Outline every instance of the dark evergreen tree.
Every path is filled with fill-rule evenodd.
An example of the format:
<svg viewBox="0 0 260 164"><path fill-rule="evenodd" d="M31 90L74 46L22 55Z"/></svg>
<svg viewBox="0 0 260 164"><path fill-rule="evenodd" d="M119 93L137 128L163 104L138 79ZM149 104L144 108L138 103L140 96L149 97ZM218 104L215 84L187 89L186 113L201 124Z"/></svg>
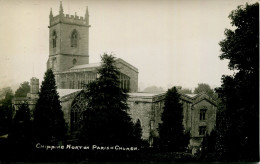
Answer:
<svg viewBox="0 0 260 164"><path fill-rule="evenodd" d="M183 119L183 108L181 103L180 102L180 95L177 90L175 86L167 91L165 99L164 110L161 117L162 122L159 126L159 133L160 139L159 143L161 148L170 151L182 151L188 146L189 140L189 134L184 132Z"/></svg>
<svg viewBox="0 0 260 164"><path fill-rule="evenodd" d="M87 99L87 108L84 114L83 125L81 129L80 138L80 142L85 143L91 144L106 145L116 145L114 144L125 145L132 144L135 142L134 131L134 126L130 117L127 112L128 108L127 101L128 95L125 91L120 88L119 74L119 70L115 65L115 59L112 55L104 54L102 57L102 64L98 71L99 78L92 83L88 84L85 91L85 95Z"/></svg>
<svg viewBox="0 0 260 164"><path fill-rule="evenodd" d="M203 161L208 161L212 162L216 160L215 158L216 154L215 156L216 148L215 150L216 144L216 131L217 130L213 129L210 134L207 134L205 135L201 144L200 151L196 153L199 153L200 155L200 159L198 160Z"/></svg>
<svg viewBox="0 0 260 164"><path fill-rule="evenodd" d="M39 95L39 98L36 104L34 114L34 119L33 123L34 127L34 133L36 142L47 143L56 143L60 141L64 140L66 133L66 129L63 111L62 112L61 107L58 93L57 93L54 74L53 73L51 69L50 69L46 71L45 75L44 80L42 83Z"/></svg>
<svg viewBox="0 0 260 164"><path fill-rule="evenodd" d="M251 5L240 6L229 15L232 25L235 26L235 30L226 29L225 34L226 38L219 43L221 47L222 54L220 55L220 59L229 59L229 69L237 71L233 76L222 76L222 86L216 90L221 100L219 111L222 117L217 120L217 156L219 160L238 161L259 161L259 2Z"/></svg>
<svg viewBox="0 0 260 164"><path fill-rule="evenodd" d="M27 93L31 92L30 91L30 87L29 82L25 81L26 82L21 83L19 88L15 91L15 97L27 97Z"/></svg>
<svg viewBox="0 0 260 164"><path fill-rule="evenodd" d="M136 144L139 146L145 146L142 144L145 144L144 141L141 140L142 136L142 132L141 123L139 119L138 119L134 125L134 136L136 140Z"/></svg>
<svg viewBox="0 0 260 164"><path fill-rule="evenodd" d="M30 110L27 103L22 103L24 104L20 105L13 120L13 123L11 133L10 132L9 138L15 150L19 149L20 150L28 150L31 148L32 140L32 125L30 113Z"/></svg>

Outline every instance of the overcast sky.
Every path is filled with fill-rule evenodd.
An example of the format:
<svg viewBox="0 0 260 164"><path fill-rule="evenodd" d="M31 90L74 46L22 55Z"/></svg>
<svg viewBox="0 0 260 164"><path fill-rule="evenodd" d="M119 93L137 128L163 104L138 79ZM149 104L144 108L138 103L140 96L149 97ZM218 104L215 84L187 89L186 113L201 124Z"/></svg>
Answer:
<svg viewBox="0 0 260 164"><path fill-rule="evenodd" d="M225 28L232 28L228 17L229 13L237 7L251 1L239 0L186 0L182 1L178 0L143 0L139 1L135 0L77 0L63 0L64 13L73 15L76 11L78 16L85 16L86 5L88 6L91 26L90 30L89 47L90 63L101 61L99 56L105 52L113 52L115 56L123 59L139 69L139 85L142 89L152 85L160 86L166 88L171 85L178 85L188 88L194 89L198 83L208 83L211 87L221 86L221 76L224 74L233 74L228 69L227 65L228 61L221 61L218 56L220 55L220 48L218 44L224 37L224 32ZM46 69L46 64L49 53L48 29L50 8L52 8L54 16L58 14L60 1L32 0L16 0L8 1L0 0L0 88L20 83L24 81L29 81L32 76L36 77L42 80Z"/></svg>

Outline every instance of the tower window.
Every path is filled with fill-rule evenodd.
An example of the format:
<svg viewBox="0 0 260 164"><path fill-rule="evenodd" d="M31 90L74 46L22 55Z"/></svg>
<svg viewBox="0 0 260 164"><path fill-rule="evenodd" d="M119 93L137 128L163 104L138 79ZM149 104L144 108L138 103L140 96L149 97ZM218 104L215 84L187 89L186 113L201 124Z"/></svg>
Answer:
<svg viewBox="0 0 260 164"><path fill-rule="evenodd" d="M200 120L202 120L202 121L206 119L206 109L201 109L200 112Z"/></svg>
<svg viewBox="0 0 260 164"><path fill-rule="evenodd" d="M76 65L77 64L77 60L75 59L73 59L73 65Z"/></svg>
<svg viewBox="0 0 260 164"><path fill-rule="evenodd" d="M77 47L78 45L78 32L75 30L74 29L71 35L71 47Z"/></svg>
<svg viewBox="0 0 260 164"><path fill-rule="evenodd" d="M54 32L53 30L52 39L52 47L55 48L56 48L57 35L55 30Z"/></svg>

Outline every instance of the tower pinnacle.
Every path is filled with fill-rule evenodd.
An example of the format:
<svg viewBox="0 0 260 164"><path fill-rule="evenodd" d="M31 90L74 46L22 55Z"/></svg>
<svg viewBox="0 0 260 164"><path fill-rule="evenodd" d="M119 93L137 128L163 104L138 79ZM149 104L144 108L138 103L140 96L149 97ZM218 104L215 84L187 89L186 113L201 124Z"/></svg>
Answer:
<svg viewBox="0 0 260 164"><path fill-rule="evenodd" d="M85 21L88 26L89 22L89 16L88 7L86 6L85 20Z"/></svg>
<svg viewBox="0 0 260 164"><path fill-rule="evenodd" d="M60 5L59 14L62 15L63 15L63 12L62 1L60 1Z"/></svg>
<svg viewBox="0 0 260 164"><path fill-rule="evenodd" d="M50 9L50 13L49 17L52 18L53 17L52 8Z"/></svg>
<svg viewBox="0 0 260 164"><path fill-rule="evenodd" d="M86 20L89 16L88 9L87 5L86 8L85 18Z"/></svg>

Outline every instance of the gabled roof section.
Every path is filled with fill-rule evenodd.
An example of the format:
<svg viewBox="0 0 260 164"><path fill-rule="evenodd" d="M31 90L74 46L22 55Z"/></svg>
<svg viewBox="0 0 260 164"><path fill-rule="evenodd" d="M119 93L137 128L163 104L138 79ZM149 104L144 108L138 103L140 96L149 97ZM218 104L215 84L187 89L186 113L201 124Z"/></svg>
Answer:
<svg viewBox="0 0 260 164"><path fill-rule="evenodd" d="M214 99L209 96L209 95L204 92L203 92L201 93L200 93L196 96L194 97L193 104L194 105L204 100L205 100L212 104L216 106L216 103Z"/></svg>
<svg viewBox="0 0 260 164"><path fill-rule="evenodd" d="M193 98L197 96L199 94L184 94L187 96L191 98Z"/></svg>
<svg viewBox="0 0 260 164"><path fill-rule="evenodd" d="M64 97L73 93L81 91L83 89L57 89L58 95L59 93L60 98Z"/></svg>
<svg viewBox="0 0 260 164"><path fill-rule="evenodd" d="M101 66L101 63L92 63L90 64L78 65L74 66L71 68L69 69L72 70L80 69L89 68L97 68Z"/></svg>
<svg viewBox="0 0 260 164"><path fill-rule="evenodd" d="M151 98L158 95L162 95L166 93L164 92L153 93L143 92L134 92L132 93L128 93L130 97L147 97Z"/></svg>
<svg viewBox="0 0 260 164"><path fill-rule="evenodd" d="M208 95L206 94L208 93L202 92L198 94L181 94L181 99L185 101L190 102L194 105L202 101L203 100L205 100L212 104L216 106L216 104L215 100L214 100Z"/></svg>
<svg viewBox="0 0 260 164"><path fill-rule="evenodd" d="M141 102L150 102L150 103L163 100L165 99L165 92L155 93L139 92L135 92L133 93L127 93L129 94L129 98L128 101Z"/></svg>
<svg viewBox="0 0 260 164"><path fill-rule="evenodd" d="M69 70L69 72L81 70L85 69L83 70L85 71L89 69L98 68L101 66L101 62L97 63L94 63L79 65L74 66L69 69ZM117 64L118 63L119 63L135 71L136 72L138 72L138 69L132 65L120 58L118 58L115 60ZM68 72L68 71L64 71L64 72Z"/></svg>
<svg viewBox="0 0 260 164"><path fill-rule="evenodd" d="M116 61L118 63L120 63L124 65L138 73L138 69L132 65L120 58L117 58Z"/></svg>

